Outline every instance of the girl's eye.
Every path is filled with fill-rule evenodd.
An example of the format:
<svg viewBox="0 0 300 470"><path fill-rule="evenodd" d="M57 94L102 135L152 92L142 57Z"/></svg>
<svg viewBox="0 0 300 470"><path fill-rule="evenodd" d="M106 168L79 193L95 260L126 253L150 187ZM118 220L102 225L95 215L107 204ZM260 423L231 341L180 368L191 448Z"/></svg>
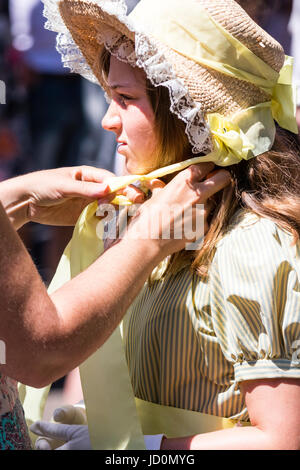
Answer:
<svg viewBox="0 0 300 470"><path fill-rule="evenodd" d="M114 92L110 94L110 98L117 102L118 103L122 106L126 106L128 103L129 102L134 100L135 99L131 96L117 92L116 90L115 92Z"/></svg>
<svg viewBox="0 0 300 470"><path fill-rule="evenodd" d="M127 95L121 94L119 96L121 101L124 101L122 102L133 100L133 98Z"/></svg>

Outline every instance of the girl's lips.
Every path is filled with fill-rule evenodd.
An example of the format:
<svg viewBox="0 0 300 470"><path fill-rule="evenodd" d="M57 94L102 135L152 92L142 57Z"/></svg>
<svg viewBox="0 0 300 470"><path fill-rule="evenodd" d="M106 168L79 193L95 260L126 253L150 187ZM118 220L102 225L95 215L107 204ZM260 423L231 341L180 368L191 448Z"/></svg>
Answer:
<svg viewBox="0 0 300 470"><path fill-rule="evenodd" d="M117 150L119 151L123 149L123 148L127 146L128 145L124 142L119 142L117 145Z"/></svg>
<svg viewBox="0 0 300 470"><path fill-rule="evenodd" d="M126 151L128 146L127 145L126 143L119 143L117 147L117 151L118 153L126 158L127 156L127 151Z"/></svg>
<svg viewBox="0 0 300 470"><path fill-rule="evenodd" d="M127 145L125 142L119 142L118 141L117 146L118 149Z"/></svg>

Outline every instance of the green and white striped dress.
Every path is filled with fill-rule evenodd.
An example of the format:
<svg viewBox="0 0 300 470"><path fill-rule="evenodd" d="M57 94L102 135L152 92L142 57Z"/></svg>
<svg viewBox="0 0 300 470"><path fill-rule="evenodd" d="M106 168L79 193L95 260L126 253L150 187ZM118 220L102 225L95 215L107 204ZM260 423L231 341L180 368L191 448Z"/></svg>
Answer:
<svg viewBox="0 0 300 470"><path fill-rule="evenodd" d="M185 267L174 275L167 275L150 284L146 284L131 307L125 328L126 336L126 355L135 396L154 403L248 421L249 417L239 386L240 381L264 378L300 378L300 242L292 246L292 236L271 221L240 210L235 217L227 233L218 245L210 270L209 281L205 281Z"/></svg>

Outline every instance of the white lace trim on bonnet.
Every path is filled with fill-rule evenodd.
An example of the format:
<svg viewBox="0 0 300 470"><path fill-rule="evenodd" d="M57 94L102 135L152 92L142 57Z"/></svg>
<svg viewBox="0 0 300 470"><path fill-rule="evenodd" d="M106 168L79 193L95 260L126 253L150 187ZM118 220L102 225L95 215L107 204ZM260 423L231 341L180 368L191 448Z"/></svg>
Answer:
<svg viewBox="0 0 300 470"><path fill-rule="evenodd" d="M209 153L212 149L212 145L209 128L201 110L201 104L192 99L183 83L176 75L164 55L160 53L154 41L142 32L140 25L136 25L126 16L127 8L124 0L113 0L107 1L95 0L88 1L99 6L107 13L113 15L131 31L135 33L135 43L121 33L112 28L108 27L99 34L97 38L99 44L103 44L109 52L120 60L134 66L138 66L144 70L148 78L154 86L163 86L168 88L170 97L170 111L186 124L185 130L192 148L193 153ZM71 72L79 74L90 81L99 84L97 79L64 23L59 11L59 0L42 0L45 6L44 15L47 19L45 28L58 33L57 40L57 50L61 55L64 66L69 68Z"/></svg>

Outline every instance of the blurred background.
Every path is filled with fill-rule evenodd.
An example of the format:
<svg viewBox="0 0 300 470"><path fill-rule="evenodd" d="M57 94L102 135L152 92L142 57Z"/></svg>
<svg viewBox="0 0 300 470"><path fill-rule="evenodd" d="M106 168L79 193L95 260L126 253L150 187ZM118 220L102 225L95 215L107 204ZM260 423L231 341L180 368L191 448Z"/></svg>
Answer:
<svg viewBox="0 0 300 470"><path fill-rule="evenodd" d="M97 86L71 73L62 66L60 57L55 48L56 34L44 29L43 5L40 0L0 0L0 80L6 84L6 104L0 103L0 181L31 171L84 164L104 168L119 174L123 171L121 158L116 159L116 146L113 133L105 132L101 127L101 120L108 108L102 90ZM295 82L300 85L300 0L238 0L251 17L282 44L286 53L295 57ZM45 283L50 281L63 251L71 236L72 229L47 227L33 224L29 224L19 232L34 260ZM46 416L50 415L53 408L62 402L69 403L78 401L81 397L81 390L77 370L54 384L52 388L54 400L49 406ZM139 0L127 0L129 11L137 4ZM300 100L299 98L298 121L300 127Z"/></svg>

